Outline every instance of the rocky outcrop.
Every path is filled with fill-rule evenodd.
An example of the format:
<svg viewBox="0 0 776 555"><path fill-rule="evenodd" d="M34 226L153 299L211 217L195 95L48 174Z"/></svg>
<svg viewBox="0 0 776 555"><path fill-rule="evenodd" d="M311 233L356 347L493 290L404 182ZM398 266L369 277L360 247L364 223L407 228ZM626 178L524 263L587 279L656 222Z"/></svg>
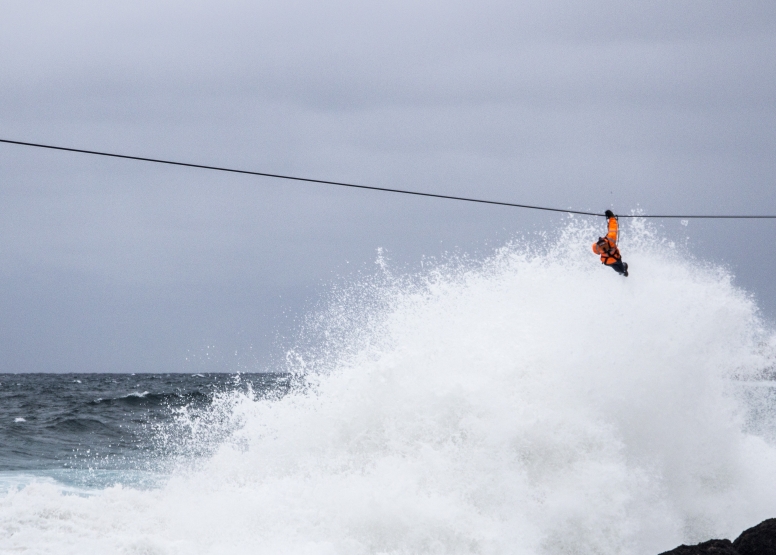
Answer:
<svg viewBox="0 0 776 555"><path fill-rule="evenodd" d="M776 519L769 519L764 521L756 526L745 531L732 543L739 555L776 555Z"/></svg>
<svg viewBox="0 0 776 555"><path fill-rule="evenodd" d="M776 555L776 519L768 519L754 527L746 530L733 542L726 539L721 540L715 539L692 546L682 545L672 550L663 553L660 555Z"/></svg>
<svg viewBox="0 0 776 555"><path fill-rule="evenodd" d="M723 540L711 540L692 546L682 545L672 550L665 552L660 555L740 555L729 540L725 539Z"/></svg>

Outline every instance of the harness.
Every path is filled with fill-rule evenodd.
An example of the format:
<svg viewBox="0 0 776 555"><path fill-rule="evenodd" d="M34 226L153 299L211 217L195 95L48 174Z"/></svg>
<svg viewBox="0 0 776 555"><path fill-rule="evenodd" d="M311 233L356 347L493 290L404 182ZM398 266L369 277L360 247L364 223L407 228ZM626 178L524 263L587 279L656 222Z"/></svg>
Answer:
<svg viewBox="0 0 776 555"><path fill-rule="evenodd" d="M597 244L602 252L601 255L606 255L606 259L602 258L602 264L608 265L607 263L610 259L614 259L614 264L621 259L621 255L616 245L607 237L598 241Z"/></svg>

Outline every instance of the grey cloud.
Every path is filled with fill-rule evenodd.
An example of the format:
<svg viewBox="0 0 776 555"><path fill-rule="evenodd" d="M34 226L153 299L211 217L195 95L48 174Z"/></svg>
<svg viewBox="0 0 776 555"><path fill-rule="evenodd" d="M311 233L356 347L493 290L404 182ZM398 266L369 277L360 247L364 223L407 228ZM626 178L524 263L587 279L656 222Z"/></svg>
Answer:
<svg viewBox="0 0 776 555"><path fill-rule="evenodd" d="M617 208L667 212L776 212L773 182L775 163L776 5L772 2L310 2L7 2L0 20L0 136L265 171L581 209ZM232 355L210 360L205 352L238 353L259 368L282 348L275 345L335 278L356 268L371 268L377 246L387 248L396 265L413 269L422 258L458 248L478 257L518 232L555 228L563 219L518 211L456 205L314 186L32 151L5 145L0 146L0 307L5 315L0 341L7 369L182 370L202 367L227 370L239 363ZM692 223L687 229L667 222L665 233L688 236L698 255L733 266L740 283L756 293L764 309L775 314L773 228L767 223Z"/></svg>

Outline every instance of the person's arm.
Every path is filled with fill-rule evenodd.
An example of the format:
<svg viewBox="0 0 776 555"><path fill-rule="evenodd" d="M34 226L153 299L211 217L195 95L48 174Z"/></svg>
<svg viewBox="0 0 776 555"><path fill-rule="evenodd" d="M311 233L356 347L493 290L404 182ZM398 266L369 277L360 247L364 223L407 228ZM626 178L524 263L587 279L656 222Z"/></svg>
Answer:
<svg viewBox="0 0 776 555"><path fill-rule="evenodd" d="M618 240L618 222L616 217L609 211L607 211L608 221L608 230L607 237L616 244Z"/></svg>

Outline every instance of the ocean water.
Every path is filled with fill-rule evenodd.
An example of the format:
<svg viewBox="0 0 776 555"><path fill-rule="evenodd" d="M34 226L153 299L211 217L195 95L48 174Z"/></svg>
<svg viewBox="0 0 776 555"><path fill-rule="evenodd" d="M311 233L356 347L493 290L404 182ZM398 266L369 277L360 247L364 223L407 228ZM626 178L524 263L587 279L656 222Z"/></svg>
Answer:
<svg viewBox="0 0 776 555"><path fill-rule="evenodd" d="M228 397L249 395L256 399L286 394L292 381L289 375L279 374L0 374L0 494L42 479L60 483L74 491L88 493L117 484L146 488L162 485L170 472L186 461L206 457L218 443L214 435L217 429L210 420L212 406ZM199 442L195 431L207 421L208 442ZM226 422L220 433L225 438L232 429Z"/></svg>
<svg viewBox="0 0 776 555"><path fill-rule="evenodd" d="M0 375L0 553L123 554L650 554L715 537L735 537L744 529L776 514L776 335L751 296L736 287L729 271L692 258L687 251L639 221L627 224L621 246L632 273L626 280L598 263L589 246L599 230L573 220L555 237L518 239L483 260L460 258L427 262L421 274L399 274L380 256L375 273L332 288L329 297L305 319L293 347L272 374L206 375Z"/></svg>

